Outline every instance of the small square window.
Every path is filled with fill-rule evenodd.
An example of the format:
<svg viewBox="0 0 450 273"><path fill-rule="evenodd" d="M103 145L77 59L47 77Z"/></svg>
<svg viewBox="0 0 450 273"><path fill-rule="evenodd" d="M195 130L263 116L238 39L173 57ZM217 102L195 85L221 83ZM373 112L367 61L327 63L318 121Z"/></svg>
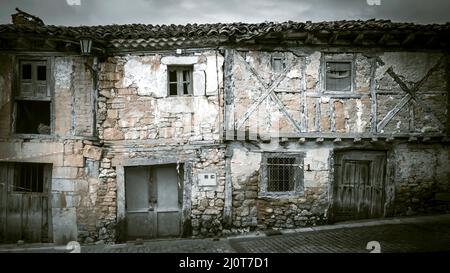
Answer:
<svg viewBox="0 0 450 273"><path fill-rule="evenodd" d="M280 73L284 71L286 64L285 66L285 61L284 57L280 57L276 56L278 57L272 57L272 70L277 73Z"/></svg>
<svg viewBox="0 0 450 273"><path fill-rule="evenodd" d="M261 178L261 192L267 194L284 192L282 193L298 193L303 191L303 154L266 153L265 153L263 155Z"/></svg>
<svg viewBox="0 0 450 273"><path fill-rule="evenodd" d="M351 62L344 62L330 61L326 63L326 80L325 78L326 91L352 91L352 66Z"/></svg>
<svg viewBox="0 0 450 273"><path fill-rule="evenodd" d="M192 80L192 66L168 66L168 87L170 96L175 96L188 95L192 94L193 85Z"/></svg>
<svg viewBox="0 0 450 273"><path fill-rule="evenodd" d="M21 100L16 100L16 133L29 134L50 134L50 101L43 101Z"/></svg>

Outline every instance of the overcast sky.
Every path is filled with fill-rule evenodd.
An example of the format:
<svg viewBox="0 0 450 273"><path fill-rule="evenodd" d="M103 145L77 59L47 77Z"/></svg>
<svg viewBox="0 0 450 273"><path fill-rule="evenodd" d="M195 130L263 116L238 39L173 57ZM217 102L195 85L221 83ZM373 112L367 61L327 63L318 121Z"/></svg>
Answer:
<svg viewBox="0 0 450 273"><path fill-rule="evenodd" d="M130 0L0 0L0 24L11 23L11 14L15 13L16 7L39 17L48 25L94 25L139 23L152 24L172 24L230 22L245 22L252 23L268 21L282 22L290 20L297 21L321 21L349 19L368 19L375 18L396 21L422 23L442 23L450 21L450 0L249 0ZM376 4L370 6L367 2Z"/></svg>

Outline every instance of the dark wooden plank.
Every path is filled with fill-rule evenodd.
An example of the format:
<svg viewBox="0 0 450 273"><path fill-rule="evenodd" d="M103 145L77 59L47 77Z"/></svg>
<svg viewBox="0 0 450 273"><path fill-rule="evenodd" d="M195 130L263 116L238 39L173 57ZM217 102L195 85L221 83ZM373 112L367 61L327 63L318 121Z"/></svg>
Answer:
<svg viewBox="0 0 450 273"><path fill-rule="evenodd" d="M6 242L16 242L22 239L22 194L10 193L8 194L7 203L6 238Z"/></svg>
<svg viewBox="0 0 450 273"><path fill-rule="evenodd" d="M8 171L9 169L8 163L3 163L1 164L0 165L0 242L3 242L5 238L6 220L6 204L7 198L6 200L7 192L7 187L9 179Z"/></svg>

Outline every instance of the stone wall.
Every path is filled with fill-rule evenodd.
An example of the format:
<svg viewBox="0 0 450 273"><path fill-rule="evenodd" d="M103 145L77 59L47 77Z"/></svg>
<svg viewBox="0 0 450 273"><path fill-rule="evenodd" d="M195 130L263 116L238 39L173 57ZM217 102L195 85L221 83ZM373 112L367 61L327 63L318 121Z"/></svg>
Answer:
<svg viewBox="0 0 450 273"><path fill-rule="evenodd" d="M233 181L233 225L232 232L242 232L257 229L272 229L291 228L308 225L314 225L322 223L327 219L329 177L330 168L329 163L329 155L331 150L330 146L301 145L294 142L282 145L266 144L244 145L237 143L232 143L233 156L231 160L231 173ZM309 171L304 171L304 192L292 195L265 195L260 191L261 179L261 154L265 152L274 152L305 153L304 164L310 166Z"/></svg>
<svg viewBox="0 0 450 273"><path fill-rule="evenodd" d="M204 146L197 145L193 146L177 146L161 148L156 147L138 152L115 152L114 149L110 149L108 155L114 153L114 156L107 166L102 163L103 167L100 168L100 176L106 175L108 183L111 181L111 189L116 197L117 184L125 182L123 176L121 181L116 180L115 166L149 165L175 164L180 173L184 170L184 166L188 163L190 172L184 176L186 179L183 191L189 196L183 196L182 212L187 214L184 219L183 236L217 236L222 234L223 226L223 212L225 200L225 158L225 147L221 145L216 145ZM124 207L126 199L118 200L112 198L111 202L99 202L98 205L104 208L105 214L100 217L110 222L111 230L116 218L116 206ZM203 186L199 184L198 176L204 173L214 173L217 177L217 186ZM107 233L114 239L114 233L112 231ZM118 213L121 214L126 212L124 211Z"/></svg>
<svg viewBox="0 0 450 273"><path fill-rule="evenodd" d="M11 108L13 104L13 78L15 63L19 59L11 55L0 55L1 68L0 75L0 113L0 148L0 161L11 162L52 163L52 178L49 186L49 194L51 207L49 221L52 238L55 243L61 244L71 241L94 236L97 231L97 216L96 199L99 192L98 167L102 152L99 142L94 141L94 111L95 95L92 75L85 64L92 64L93 58L71 57L53 57L47 58L51 74L49 82L52 100L52 128L53 132L52 136L38 135L25 137L14 135L11 131Z"/></svg>
<svg viewBox="0 0 450 273"><path fill-rule="evenodd" d="M107 62L101 63L100 86L100 96L98 106L98 126L100 138L106 141L129 140L157 140L159 145L174 143L186 143L190 141L219 141L219 91L222 87L222 68L223 58L214 51L208 51L185 56L165 56L157 55L141 56L129 55L122 57L108 58ZM191 65L193 69L193 96L169 96L167 88L167 65Z"/></svg>
<svg viewBox="0 0 450 273"><path fill-rule="evenodd" d="M105 143L107 155L102 161L100 168L100 181L104 181L107 194L102 198L98 198L96 208L102 211L99 220L102 224L100 239L111 241L119 237L120 227L115 224L120 221L116 215L122 215L124 211L116 211L117 207L123 208L125 200L114 199L119 195L117 185L118 181L116 169L132 165L138 160L142 165L173 164L189 164L191 172L189 178L190 195L183 204L184 211L188 211L184 219L188 226L188 234L196 236L207 236L220 235L222 231L224 198L224 154L223 147L217 146L220 142L220 125L221 113L219 103L219 96L223 88L222 72L223 58L217 51L201 51L200 52L177 56L156 54L150 55L130 55L111 57L100 63L99 90L97 125L99 136ZM167 80L167 67L171 65L185 65L193 67L193 94L188 96L169 96ZM216 187L203 187L198 185L197 176L204 172L217 173L218 183Z"/></svg>
<svg viewBox="0 0 450 273"><path fill-rule="evenodd" d="M431 201L434 193L439 192L446 192L450 191L450 151L449 146L434 144L404 144L396 146L393 150L393 169L395 185L395 202L394 215L409 215L439 212L439 208L436 208Z"/></svg>
<svg viewBox="0 0 450 273"><path fill-rule="evenodd" d="M437 143L426 144L397 142L391 143L374 143L363 141L357 144L350 141L344 141L338 144L324 142L320 144L292 142L288 141L269 144L258 143L246 144L235 142L229 144L233 152L231 163L231 173L233 185L233 205L232 212L233 226L230 231L234 233L258 229L271 229L292 228L322 224L329 221L329 211L333 198L331 190L334 182L332 162L335 150L350 149L383 150L387 151L387 172L385 184L385 191L384 216L423 214L437 212L430 201L434 193L448 191L450 183L450 171L448 167L450 158L448 145ZM263 152L275 152L280 153L305 153L304 162L304 193L289 195L280 194L268 196L261 192L261 156Z"/></svg>

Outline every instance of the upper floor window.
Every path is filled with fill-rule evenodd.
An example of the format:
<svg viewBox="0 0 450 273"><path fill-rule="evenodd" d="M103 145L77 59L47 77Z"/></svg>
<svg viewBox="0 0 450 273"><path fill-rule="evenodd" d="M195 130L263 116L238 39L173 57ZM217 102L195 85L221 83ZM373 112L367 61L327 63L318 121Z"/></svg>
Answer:
<svg viewBox="0 0 450 273"><path fill-rule="evenodd" d="M49 77L49 67L46 60L23 60L19 62L18 88L15 98L15 103L13 121L15 133L22 134L51 134L51 99L48 81Z"/></svg>
<svg viewBox="0 0 450 273"><path fill-rule="evenodd" d="M273 56L271 62L273 72L279 73L283 72L286 67L285 58L282 56Z"/></svg>
<svg viewBox="0 0 450 273"><path fill-rule="evenodd" d="M327 61L325 71L326 76L325 79L325 87L326 91L352 91L352 61Z"/></svg>
<svg viewBox="0 0 450 273"><path fill-rule="evenodd" d="M281 193L301 193L303 190L303 154L295 154L273 153L264 153L262 159L262 165L261 176L262 180L261 191L266 194Z"/></svg>
<svg viewBox="0 0 450 273"><path fill-rule="evenodd" d="M169 95L172 96L191 95L193 87L192 73L193 69L192 66L168 66L168 83Z"/></svg>

